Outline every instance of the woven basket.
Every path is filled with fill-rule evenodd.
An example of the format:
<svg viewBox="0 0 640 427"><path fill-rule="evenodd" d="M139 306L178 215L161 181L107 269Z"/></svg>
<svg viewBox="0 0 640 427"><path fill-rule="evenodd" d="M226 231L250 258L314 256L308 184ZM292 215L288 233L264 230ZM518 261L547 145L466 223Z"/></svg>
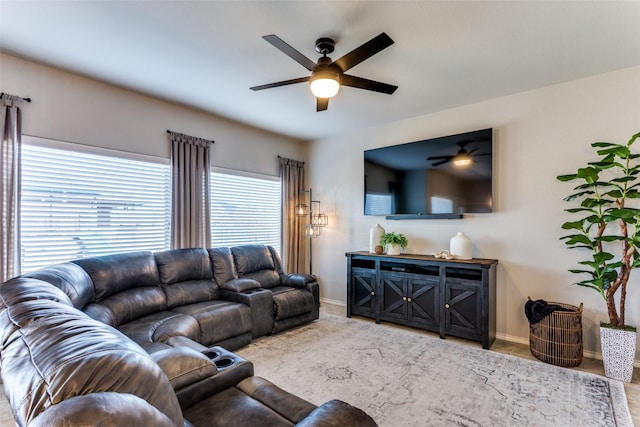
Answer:
<svg viewBox="0 0 640 427"><path fill-rule="evenodd" d="M568 311L556 310L544 318L540 322L530 325L530 350L533 356L544 362L558 366L567 367L575 367L581 364L583 357L582 322L582 313L583 303L578 307L556 302L548 302L562 307Z"/></svg>

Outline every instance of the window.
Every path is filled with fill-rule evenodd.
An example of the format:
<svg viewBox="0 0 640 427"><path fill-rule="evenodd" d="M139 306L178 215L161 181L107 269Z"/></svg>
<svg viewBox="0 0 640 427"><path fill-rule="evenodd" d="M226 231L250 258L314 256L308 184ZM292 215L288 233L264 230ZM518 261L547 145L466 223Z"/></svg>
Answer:
<svg viewBox="0 0 640 427"><path fill-rule="evenodd" d="M280 254L281 242L281 192L279 178L215 168L211 175L211 226L212 246L231 246L245 244L263 244L273 246Z"/></svg>
<svg viewBox="0 0 640 427"><path fill-rule="evenodd" d="M448 198L433 196L431 198L431 209L432 213L436 214L440 214L453 213L453 200Z"/></svg>
<svg viewBox="0 0 640 427"><path fill-rule="evenodd" d="M365 196L365 215L388 215L393 213L393 198L391 194L367 193Z"/></svg>
<svg viewBox="0 0 640 427"><path fill-rule="evenodd" d="M109 150L101 150L73 144L55 142L26 136L23 144L21 213L22 271L26 272L55 263L86 257L139 250L157 251L169 249L170 195L170 168L167 160Z"/></svg>

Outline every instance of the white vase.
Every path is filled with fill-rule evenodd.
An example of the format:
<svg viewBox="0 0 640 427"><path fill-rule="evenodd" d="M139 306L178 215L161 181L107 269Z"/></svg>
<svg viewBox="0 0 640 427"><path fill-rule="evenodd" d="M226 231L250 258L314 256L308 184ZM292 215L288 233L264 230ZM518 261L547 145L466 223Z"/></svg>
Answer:
<svg viewBox="0 0 640 427"><path fill-rule="evenodd" d="M472 243L470 239L462 232L458 232L450 241L450 254L454 256L459 259L472 259Z"/></svg>
<svg viewBox="0 0 640 427"><path fill-rule="evenodd" d="M401 251L401 246L398 244L388 244L386 249L387 249L386 253L388 254L386 255L400 255Z"/></svg>
<svg viewBox="0 0 640 427"><path fill-rule="evenodd" d="M375 226L370 229L370 243L369 252L371 253L375 253L375 247L379 245L380 245L380 240L382 236L385 232L385 229L378 224L375 225Z"/></svg>
<svg viewBox="0 0 640 427"><path fill-rule="evenodd" d="M607 327L601 325L600 330L602 355L605 373L606 377L626 382L631 382L633 374L637 340L637 332Z"/></svg>

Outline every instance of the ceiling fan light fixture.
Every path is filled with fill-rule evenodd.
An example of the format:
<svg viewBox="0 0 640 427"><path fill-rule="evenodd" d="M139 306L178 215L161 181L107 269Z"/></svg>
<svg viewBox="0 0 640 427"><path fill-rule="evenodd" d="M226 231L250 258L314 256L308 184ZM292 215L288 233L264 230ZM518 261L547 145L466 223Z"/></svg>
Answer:
<svg viewBox="0 0 640 427"><path fill-rule="evenodd" d="M321 70L313 73L313 74L310 80L310 88L313 95L319 98L332 98L337 94L340 88L339 78L338 74L329 70Z"/></svg>
<svg viewBox="0 0 640 427"><path fill-rule="evenodd" d="M452 162L455 167L461 167L459 168L471 166L472 160L471 156L467 153L461 153L457 155L452 159Z"/></svg>

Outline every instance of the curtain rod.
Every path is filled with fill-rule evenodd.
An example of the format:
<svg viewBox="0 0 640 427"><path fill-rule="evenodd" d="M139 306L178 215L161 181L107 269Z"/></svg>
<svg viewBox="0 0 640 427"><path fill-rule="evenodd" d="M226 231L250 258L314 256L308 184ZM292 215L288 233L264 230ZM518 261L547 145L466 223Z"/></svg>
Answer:
<svg viewBox="0 0 640 427"><path fill-rule="evenodd" d="M27 102L32 102L31 98L27 97L23 97L22 99ZM3 92L1 93L0 94L0 98L1 98L6 94Z"/></svg>
<svg viewBox="0 0 640 427"><path fill-rule="evenodd" d="M282 159L293 160L299 162L303 164L305 164L305 162L304 161L300 161L293 159L289 159L285 157L283 157L279 155L277 155L277 158Z"/></svg>
<svg viewBox="0 0 640 427"><path fill-rule="evenodd" d="M209 143L213 144L216 142L212 140L208 140L204 138L183 134L179 132L175 132L170 130L166 130L167 135L168 134L173 134L171 133L183 135L188 137L193 138L200 140L209 142Z"/></svg>

